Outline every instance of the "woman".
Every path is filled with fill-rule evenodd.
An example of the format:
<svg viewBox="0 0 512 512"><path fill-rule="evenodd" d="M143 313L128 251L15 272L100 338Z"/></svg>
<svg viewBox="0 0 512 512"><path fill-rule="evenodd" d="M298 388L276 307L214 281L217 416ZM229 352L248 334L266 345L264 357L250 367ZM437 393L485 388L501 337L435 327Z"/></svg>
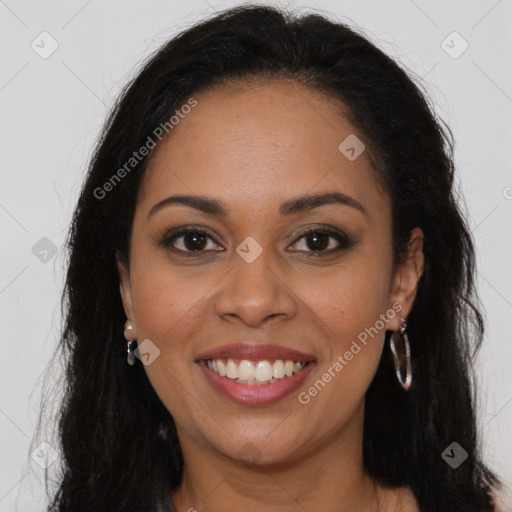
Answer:
<svg viewBox="0 0 512 512"><path fill-rule="evenodd" d="M296 18L272 7L246 6L226 11L183 32L162 47L123 92L104 129L77 206L69 237L69 266L66 283L67 315L61 344L67 363L67 385L59 422L62 450L62 473L52 510L175 510L180 511L269 510L421 512L492 511L498 479L481 461L476 428L471 368L472 354L481 344L483 325L474 294L474 252L470 233L454 199L451 131L441 127L423 94L402 69L365 38L345 26L314 14Z"/></svg>

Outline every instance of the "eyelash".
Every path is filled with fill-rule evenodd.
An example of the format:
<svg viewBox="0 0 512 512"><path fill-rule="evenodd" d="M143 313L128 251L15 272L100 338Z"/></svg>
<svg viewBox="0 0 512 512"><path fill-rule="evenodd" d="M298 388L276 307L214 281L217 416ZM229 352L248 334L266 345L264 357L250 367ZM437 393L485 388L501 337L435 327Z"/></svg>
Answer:
<svg viewBox="0 0 512 512"><path fill-rule="evenodd" d="M337 248L328 250L316 251L296 251L299 252L306 252L310 254L310 257L323 257L323 255L331 255L338 252L349 249L355 244L354 240L343 232L335 230L327 226L309 228L304 232L294 241L292 245L312 234L322 235L326 235L330 238L334 238L339 244ZM176 240L188 234L197 234L213 240L217 245L221 245L206 231L199 227L180 228L177 232L172 232L164 236L159 245L175 252L178 252L187 257L200 257L209 251L202 250L192 251L172 248L168 247Z"/></svg>

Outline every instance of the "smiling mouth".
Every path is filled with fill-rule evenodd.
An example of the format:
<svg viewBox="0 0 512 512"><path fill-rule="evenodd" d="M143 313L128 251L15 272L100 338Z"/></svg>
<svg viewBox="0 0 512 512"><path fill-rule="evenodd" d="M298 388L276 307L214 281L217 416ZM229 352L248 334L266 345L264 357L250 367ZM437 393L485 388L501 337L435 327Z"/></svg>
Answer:
<svg viewBox="0 0 512 512"><path fill-rule="evenodd" d="M252 361L245 359L220 358L216 359L207 359L199 362L220 376L240 384L253 385L266 385L281 381L300 373L312 361L297 361L280 359Z"/></svg>

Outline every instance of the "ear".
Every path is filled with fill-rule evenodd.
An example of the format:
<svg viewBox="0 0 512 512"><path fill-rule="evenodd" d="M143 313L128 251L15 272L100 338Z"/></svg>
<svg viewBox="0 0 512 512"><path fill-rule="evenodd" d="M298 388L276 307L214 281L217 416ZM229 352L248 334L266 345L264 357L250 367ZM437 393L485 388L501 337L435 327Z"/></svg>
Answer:
<svg viewBox="0 0 512 512"><path fill-rule="evenodd" d="M126 260L120 253L116 253L116 259L120 280L120 293L124 309L127 319L131 321L134 330L135 329L134 320L134 313L132 296L130 275L128 262Z"/></svg>
<svg viewBox="0 0 512 512"><path fill-rule="evenodd" d="M417 227L412 230L410 236L406 255L396 270L392 279L390 299L389 307L401 313L395 316L388 322L387 329L397 331L400 324L400 316L407 317L412 309L413 303L416 296L419 282L424 270L424 262L423 243L424 235L421 229ZM400 310L396 309L398 305L402 306Z"/></svg>

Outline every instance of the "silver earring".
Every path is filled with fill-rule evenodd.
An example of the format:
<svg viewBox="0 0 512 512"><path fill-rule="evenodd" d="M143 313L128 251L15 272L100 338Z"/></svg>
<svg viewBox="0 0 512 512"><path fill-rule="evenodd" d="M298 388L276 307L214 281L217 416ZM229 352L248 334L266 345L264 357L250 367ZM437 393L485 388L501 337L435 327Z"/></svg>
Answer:
<svg viewBox="0 0 512 512"><path fill-rule="evenodd" d="M127 363L132 367L135 363L135 357L134 350L132 350L132 343L136 342L134 341L136 340L129 340L131 341L127 341ZM131 323L127 322L125 326L125 331L130 331L134 328L133 327Z"/></svg>
<svg viewBox="0 0 512 512"><path fill-rule="evenodd" d="M133 366L135 363L135 359L136 359L135 355L134 350L131 349L132 343L134 343L135 340L127 342L127 363L131 366Z"/></svg>
<svg viewBox="0 0 512 512"><path fill-rule="evenodd" d="M407 324L405 319L401 315L400 320L400 326L399 331L392 334L390 338L390 347L393 355L396 373L399 382L406 392L409 388L412 381L412 377L410 353L410 346L407 334L405 332ZM401 352L400 356L398 355L395 343L395 338L400 339L401 337ZM402 370L402 362L405 362L405 378L403 377Z"/></svg>

